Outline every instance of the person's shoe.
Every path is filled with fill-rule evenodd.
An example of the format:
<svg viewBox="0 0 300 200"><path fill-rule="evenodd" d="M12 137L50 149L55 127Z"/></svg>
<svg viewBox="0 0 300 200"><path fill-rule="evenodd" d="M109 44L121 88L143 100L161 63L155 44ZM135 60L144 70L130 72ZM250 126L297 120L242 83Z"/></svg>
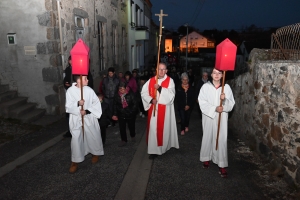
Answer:
<svg viewBox="0 0 300 200"><path fill-rule="evenodd" d="M98 162L99 158L99 156L95 155L93 155L92 158L92 164L94 164Z"/></svg>
<svg viewBox="0 0 300 200"><path fill-rule="evenodd" d="M78 167L78 163L72 162L69 170L70 173L75 173L76 172Z"/></svg>
<svg viewBox="0 0 300 200"><path fill-rule="evenodd" d="M117 145L120 147L121 147L125 146L127 142L123 141L122 141Z"/></svg>
<svg viewBox="0 0 300 200"><path fill-rule="evenodd" d="M131 140L132 142L136 142L136 141L135 137L132 137Z"/></svg>
<svg viewBox="0 0 300 200"><path fill-rule="evenodd" d="M185 132L188 132L189 130L189 128L187 127L185 127Z"/></svg>
<svg viewBox="0 0 300 200"><path fill-rule="evenodd" d="M224 168L219 168L219 174L220 174L222 178L227 178L228 175L226 169Z"/></svg>
<svg viewBox="0 0 300 200"><path fill-rule="evenodd" d="M67 131L63 136L64 138L71 137L72 137L72 136L70 132L71 131Z"/></svg>
<svg viewBox="0 0 300 200"><path fill-rule="evenodd" d="M149 159L153 160L159 155L155 154L150 154L149 157Z"/></svg>
<svg viewBox="0 0 300 200"><path fill-rule="evenodd" d="M181 135L185 135L185 131L183 129L181 132Z"/></svg>
<svg viewBox="0 0 300 200"><path fill-rule="evenodd" d="M205 161L203 164L203 168L206 169L210 168L209 167L209 161Z"/></svg>

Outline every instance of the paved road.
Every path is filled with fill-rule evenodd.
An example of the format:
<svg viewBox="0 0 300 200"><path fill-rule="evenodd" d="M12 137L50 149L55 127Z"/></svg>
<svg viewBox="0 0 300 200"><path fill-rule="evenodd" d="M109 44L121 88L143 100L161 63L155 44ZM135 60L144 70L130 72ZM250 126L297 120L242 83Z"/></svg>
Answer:
<svg viewBox="0 0 300 200"><path fill-rule="evenodd" d="M197 112L193 112L189 132L184 136L179 135L180 150L172 149L165 154L158 157L153 161L148 159L145 140L146 118L138 117L136 125L137 141L133 142L129 141L125 147L118 147L119 137L118 126L107 128L107 142L104 147L105 155L100 158L100 162L93 165L91 161L91 155L86 156L86 160L79 164L78 171L74 174L69 174L70 158L70 138L63 139L62 135L66 128L64 118L36 133L30 134L19 139L0 146L0 199L122 199L231 199L270 199L280 197L279 193L274 194L266 193L267 188L263 188L255 172L259 167L246 158L242 160L242 156L235 150L241 146L235 137L231 134L228 142L229 150L229 176L226 180L220 177L217 166L213 165L208 169L202 169L202 165L199 160L199 152L202 138L201 123Z"/></svg>

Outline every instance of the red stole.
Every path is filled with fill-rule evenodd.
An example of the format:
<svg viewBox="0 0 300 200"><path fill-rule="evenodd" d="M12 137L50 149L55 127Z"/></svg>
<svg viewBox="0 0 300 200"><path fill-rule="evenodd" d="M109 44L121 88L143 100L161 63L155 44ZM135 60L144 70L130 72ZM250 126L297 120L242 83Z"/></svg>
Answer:
<svg viewBox="0 0 300 200"><path fill-rule="evenodd" d="M156 104L157 108L156 117L157 115L157 145L159 146L163 146L163 137L164 123L165 117L166 105L160 104ZM155 91L154 84L156 84L156 80L153 76L150 80L148 89L150 97L151 96L154 100L155 96ZM154 106L152 103L148 111L147 136L147 144L148 142L149 130L151 117L153 116L153 110ZM161 83L161 87L166 88L168 88L170 80L170 78L168 75L167 78Z"/></svg>

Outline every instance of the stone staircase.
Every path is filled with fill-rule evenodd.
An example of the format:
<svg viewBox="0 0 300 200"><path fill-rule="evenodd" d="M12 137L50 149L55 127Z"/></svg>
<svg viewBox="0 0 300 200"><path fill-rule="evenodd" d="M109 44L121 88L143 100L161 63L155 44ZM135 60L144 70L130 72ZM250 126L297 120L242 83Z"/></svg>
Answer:
<svg viewBox="0 0 300 200"><path fill-rule="evenodd" d="M36 104L27 102L28 98L26 97L19 97L17 91L10 91L9 89L9 85L7 84L1 84L1 81L0 84L0 116L4 118L8 118L17 119L21 121L23 123L31 123L45 115L46 111L45 109L40 109L36 108Z"/></svg>

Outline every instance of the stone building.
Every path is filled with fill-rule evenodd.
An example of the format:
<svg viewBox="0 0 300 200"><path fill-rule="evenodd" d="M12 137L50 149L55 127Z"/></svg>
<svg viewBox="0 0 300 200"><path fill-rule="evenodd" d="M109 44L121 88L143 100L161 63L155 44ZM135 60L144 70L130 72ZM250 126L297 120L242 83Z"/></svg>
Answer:
<svg viewBox="0 0 300 200"><path fill-rule="evenodd" d="M0 48L1 55L0 60L0 84L8 85L10 90L17 91L18 95L28 97L28 102L35 102L38 108L46 109L47 114L59 114L64 113L65 91L62 85L63 72L67 65L68 57L73 46L80 37L90 47L90 70L94 80L94 90L98 92L98 85L101 74L106 73L107 68L113 66L117 71L143 67L145 62L145 57L149 56L149 49L151 45L149 39L149 29L151 25L151 2L142 0L131 1L127 0L41 0L16 1L1 0L0 5L1 9L0 18L1 27L0 31L1 35ZM156 42L154 37L151 42Z"/></svg>

